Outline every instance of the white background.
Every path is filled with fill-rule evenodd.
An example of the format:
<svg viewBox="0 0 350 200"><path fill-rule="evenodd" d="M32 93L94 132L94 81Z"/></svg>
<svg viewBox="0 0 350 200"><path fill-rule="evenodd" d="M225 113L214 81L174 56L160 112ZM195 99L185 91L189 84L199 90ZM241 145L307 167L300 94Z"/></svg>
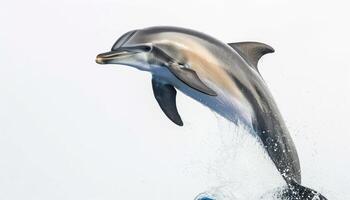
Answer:
<svg viewBox="0 0 350 200"><path fill-rule="evenodd" d="M303 183L326 195L330 199L350 199L349 123L350 105L350 71L349 61L350 51L349 4L345 1L290 1L284 0L250 1L173 1L65 0L55 1L33 0L29 1L14 0L1 2L0 14L0 199L8 200L35 199L69 200L134 199L192 199L202 191L233 192L238 199L255 199L254 193L263 191L281 183L278 173L259 152L252 139L236 135L236 130L206 108L182 94L178 94L178 107L184 121L185 127L177 127L164 116L153 97L149 74L119 65L103 67L94 62L96 54L109 50L117 38L129 30L158 25L168 25L186 27L204 32L226 42L257 41L266 43L274 47L276 52L263 58L259 64L260 70L279 106L296 144L302 167Z"/></svg>

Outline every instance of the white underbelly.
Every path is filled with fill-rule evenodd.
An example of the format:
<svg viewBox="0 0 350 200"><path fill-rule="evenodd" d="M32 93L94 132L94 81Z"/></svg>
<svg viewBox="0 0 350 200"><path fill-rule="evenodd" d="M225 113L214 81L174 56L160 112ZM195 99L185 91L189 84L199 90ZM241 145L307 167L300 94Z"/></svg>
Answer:
<svg viewBox="0 0 350 200"><path fill-rule="evenodd" d="M194 89L190 88L186 85L180 84L181 86L176 88L188 96L196 100L218 114L230 121L236 124L241 123L250 128L252 127L252 118L250 109L243 107L239 102L235 100L235 98L226 94L222 93L217 96L210 96L194 90Z"/></svg>
<svg viewBox="0 0 350 200"><path fill-rule="evenodd" d="M228 120L235 123L235 124L240 123L245 125L248 129L252 127L252 123L253 113L251 108L240 102L233 96L224 92L221 88L217 88L215 85L203 80L208 86L216 91L218 95L216 96L210 96L191 88L187 85L178 79L171 73L165 68L158 68L159 70L153 72L154 76L156 76L173 85L179 90L188 96L194 99L212 110Z"/></svg>

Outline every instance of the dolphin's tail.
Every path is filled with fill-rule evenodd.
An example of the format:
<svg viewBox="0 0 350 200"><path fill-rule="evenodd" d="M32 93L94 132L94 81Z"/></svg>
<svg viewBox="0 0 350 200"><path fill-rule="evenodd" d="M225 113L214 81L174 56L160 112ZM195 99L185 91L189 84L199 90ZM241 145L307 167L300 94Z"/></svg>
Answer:
<svg viewBox="0 0 350 200"><path fill-rule="evenodd" d="M288 188L283 190L281 196L283 200L326 200L328 199L316 191L312 189L305 187L294 181L291 181Z"/></svg>

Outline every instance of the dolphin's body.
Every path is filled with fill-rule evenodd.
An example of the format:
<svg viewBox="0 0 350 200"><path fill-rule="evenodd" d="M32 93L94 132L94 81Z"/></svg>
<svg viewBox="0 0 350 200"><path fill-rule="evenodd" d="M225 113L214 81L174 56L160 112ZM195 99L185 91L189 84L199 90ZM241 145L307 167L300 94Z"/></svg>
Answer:
<svg viewBox="0 0 350 200"><path fill-rule="evenodd" d="M300 164L295 146L278 109L266 85L257 68L257 62L263 54L275 52L270 46L261 43L247 42L226 44L205 34L191 30L172 27L152 27L150 28L131 31L123 35L112 47L112 51L98 55L96 61L101 64L107 64L111 63L129 65L145 71L149 71L153 75L152 84L155 97L167 117L181 127L183 123L176 107L176 92L175 88L203 104L227 119L235 123L241 122L249 128L253 134L257 135L261 143L288 185L290 190L285 194L291 199L312 199L315 195L322 199L327 199L311 189L301 186Z"/></svg>

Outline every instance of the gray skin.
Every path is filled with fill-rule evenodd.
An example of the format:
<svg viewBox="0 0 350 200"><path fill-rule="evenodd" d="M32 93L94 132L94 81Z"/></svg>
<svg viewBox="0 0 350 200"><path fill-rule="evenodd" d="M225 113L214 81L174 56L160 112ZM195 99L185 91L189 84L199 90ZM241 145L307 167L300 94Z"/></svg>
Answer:
<svg viewBox="0 0 350 200"><path fill-rule="evenodd" d="M300 185L301 181L300 166L296 149L282 117L266 85L257 68L258 61L263 54L275 52L270 46L255 42L246 42L225 44L214 38L199 32L183 28L169 27L153 27L149 28L131 31L123 35L113 46L112 51L97 55L96 62L100 64L121 64L131 66L141 70L150 72L153 76L152 80L153 90L155 97L166 116L176 124L182 127L183 123L176 107L176 88L232 122L244 124L259 140L288 185L291 192L285 192L289 199L312 199L316 194L321 199L326 199L315 191Z"/></svg>

